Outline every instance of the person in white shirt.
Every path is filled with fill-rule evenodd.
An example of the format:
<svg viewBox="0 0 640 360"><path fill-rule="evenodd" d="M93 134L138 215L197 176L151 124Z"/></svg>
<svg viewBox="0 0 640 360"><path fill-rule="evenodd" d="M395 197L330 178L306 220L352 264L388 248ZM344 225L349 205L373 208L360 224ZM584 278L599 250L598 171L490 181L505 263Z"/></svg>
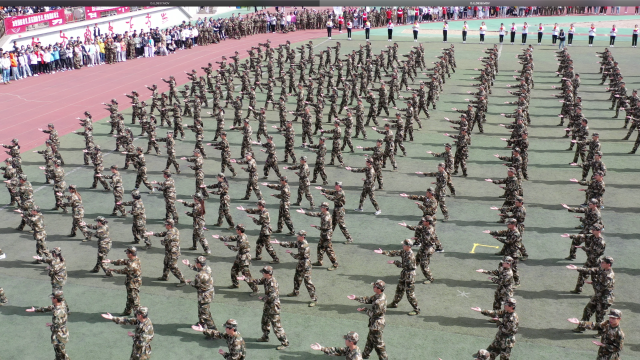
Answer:
<svg viewBox="0 0 640 360"><path fill-rule="evenodd" d="M155 47L154 41L150 36L147 40L147 43L145 49L145 57L154 57L154 53Z"/></svg>
<svg viewBox="0 0 640 360"><path fill-rule="evenodd" d="M387 23L388 33L388 40L389 42L392 41L392 37L394 25L392 20L389 20L388 25Z"/></svg>
<svg viewBox="0 0 640 360"><path fill-rule="evenodd" d="M554 44L555 45L557 41L559 32L559 28L558 23L555 23L552 32L552 44Z"/></svg>
<svg viewBox="0 0 640 360"><path fill-rule="evenodd" d="M443 43L446 43L447 41L448 28L449 26L447 21L445 20L443 24Z"/></svg>
<svg viewBox="0 0 640 360"><path fill-rule="evenodd" d="M412 27L414 39L414 42L418 42L417 38L418 36L419 28L419 24L417 19L416 19Z"/></svg>
<svg viewBox="0 0 640 360"><path fill-rule="evenodd" d="M369 40L371 24L368 20L364 23L365 34L366 40Z"/></svg>
<svg viewBox="0 0 640 360"><path fill-rule="evenodd" d="M348 37L348 40L351 40L351 34L353 26L353 24L349 19L346 24L347 33Z"/></svg>
<svg viewBox="0 0 640 360"><path fill-rule="evenodd" d="M181 49L184 49L185 47L186 41L189 35L189 33L187 29L186 28L182 30L180 35L181 37Z"/></svg>
<svg viewBox="0 0 640 360"><path fill-rule="evenodd" d="M544 27L543 27L542 23L540 23L538 29L538 45L541 45L541 39L542 41Z"/></svg>
<svg viewBox="0 0 640 360"><path fill-rule="evenodd" d="M469 25L468 27L467 21L464 21L462 29L462 33L463 43L466 43L466 39L468 30L469 30Z"/></svg>
<svg viewBox="0 0 640 360"><path fill-rule="evenodd" d="M514 44L517 28L516 24L514 23L513 22L510 31L510 35L511 45L513 45Z"/></svg>
<svg viewBox="0 0 640 360"><path fill-rule="evenodd" d="M331 40L333 24L333 22L329 19L326 24L327 29L328 39Z"/></svg>
<svg viewBox="0 0 640 360"><path fill-rule="evenodd" d="M632 47L635 48L637 47L638 34L640 29L639 28L637 24L636 24L633 30L632 39Z"/></svg>
<svg viewBox="0 0 640 360"><path fill-rule="evenodd" d="M2 71L2 80L4 84L9 84L10 82L10 74L11 62L9 58L9 53L5 52L0 60L0 68Z"/></svg>
<svg viewBox="0 0 640 360"><path fill-rule="evenodd" d="M527 36L528 32L528 26L527 22L525 22L522 29L522 45L526 45Z"/></svg>
<svg viewBox="0 0 640 360"><path fill-rule="evenodd" d="M499 30L499 41L502 45L504 39L505 31L505 27L503 23L501 23Z"/></svg>
<svg viewBox="0 0 640 360"><path fill-rule="evenodd" d="M487 27L484 21L483 21L479 29L480 35L480 43L483 44L485 39L485 35L486 33Z"/></svg>
<svg viewBox="0 0 640 360"><path fill-rule="evenodd" d="M617 33L617 30L614 24L610 32L610 47L614 47L614 45Z"/></svg>
<svg viewBox="0 0 640 360"><path fill-rule="evenodd" d="M572 46L572 42L575 31L575 29L574 24L571 24L569 29L568 32L568 42L567 40L568 46Z"/></svg>
<svg viewBox="0 0 640 360"><path fill-rule="evenodd" d="M592 47L594 38L596 34L596 28L594 24L592 23L589 29L589 47Z"/></svg>
<svg viewBox="0 0 640 360"><path fill-rule="evenodd" d="M193 27L192 30L193 45L196 46L197 46L198 36L199 36L199 32L197 28L198 27Z"/></svg>

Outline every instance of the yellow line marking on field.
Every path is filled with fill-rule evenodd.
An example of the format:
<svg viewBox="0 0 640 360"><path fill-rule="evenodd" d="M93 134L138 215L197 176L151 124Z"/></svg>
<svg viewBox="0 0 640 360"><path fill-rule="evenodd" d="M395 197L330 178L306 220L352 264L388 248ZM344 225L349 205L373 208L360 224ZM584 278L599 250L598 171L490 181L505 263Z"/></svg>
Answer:
<svg viewBox="0 0 640 360"><path fill-rule="evenodd" d="M487 245L482 244L474 243L474 245L470 253L475 253L475 251L476 247L480 246L482 247L486 247L499 249L499 246L495 246Z"/></svg>

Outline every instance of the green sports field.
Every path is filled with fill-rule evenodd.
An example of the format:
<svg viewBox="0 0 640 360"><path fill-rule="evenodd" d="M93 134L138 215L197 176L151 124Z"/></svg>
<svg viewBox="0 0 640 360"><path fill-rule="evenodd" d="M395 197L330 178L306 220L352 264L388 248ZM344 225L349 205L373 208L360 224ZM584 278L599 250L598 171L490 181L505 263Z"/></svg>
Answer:
<svg viewBox="0 0 640 360"><path fill-rule="evenodd" d="M314 268L312 279L318 291L319 306L309 309L305 288L297 299L283 296L291 291L296 262L279 247L275 248L283 262L274 267L282 298L282 323L292 347L278 353L275 335L269 343L258 343L262 305L243 283L239 289L227 289L234 253L210 237L214 234L231 235L230 230L212 227L206 232L214 253L209 257L217 291L211 309L217 326L234 317L247 343L248 359L320 359L323 355L310 349L310 343L339 347L347 331L358 331L363 349L367 330L367 317L355 311L359 304L346 298L349 294L372 295L370 283L378 279L386 280L388 300L392 299L400 269L385 263L390 259L374 253L374 249L394 250L413 233L396 224L400 222L416 223L422 213L412 201L399 197L400 193L423 194L433 180L415 175L415 171L435 171L438 161L425 151L442 151L450 124L443 117L456 118L451 107L463 108L485 46L492 46L493 36L484 44L461 44L457 36L449 36L455 41L458 69L446 83L437 108L428 120L421 116L424 128L414 134L416 142L406 142L408 157L398 157L399 172L384 171L385 189L375 193L383 213L376 217L367 199L362 213L356 212L363 176L328 166L329 182L343 181L347 194L347 223L356 243L344 246L341 232L334 233L334 247L341 267L328 273L325 266ZM492 308L494 285L474 269L496 269L499 257L493 255L499 243L481 230L504 228L491 206L501 206L501 189L483 179L506 177L505 167L492 154L509 155L500 138L510 134L497 124L507 121L499 115L514 111L506 84L515 84L512 74L521 68L514 57L522 51L518 44L501 47L500 70L493 88L484 134L473 133L468 178L453 177L458 196L446 198L452 221L438 223L437 230L446 252L432 256L431 267L436 282L425 286L419 273L416 294L423 313L413 318L406 315L411 309L405 298L396 309L388 309L384 336L390 359L464 359L491 343L497 328L470 307ZM560 103L550 95L557 93L555 50L549 43L534 50L535 70L531 106L529 181L524 184L525 205L528 211L524 241L531 257L519 266L522 284L516 291L520 328L512 358L525 360L558 359L584 360L597 357L592 333L574 334L567 318L580 317L591 293L571 294L578 274L565 268L570 241L559 236L563 233L576 233L577 220L559 204L579 205L585 200L579 186L567 180L580 176L580 169L568 166L573 157L561 127L557 127ZM615 308L623 310L622 328L626 334L623 359L640 358L640 292L633 276L640 276L637 206L638 155L627 155L633 141L623 141L622 119L612 119L605 86L600 86L595 54L603 47L588 48L585 41L577 41L570 51L582 80L580 91L591 131L599 131L607 169L606 208L601 212L606 226L607 255L613 256L617 276ZM106 278L89 272L96 262L97 242L82 243L80 238L68 238L72 215L45 210L49 247L61 246L66 259L69 278L64 292L70 307L68 353L72 359L125 359L130 353L131 340L126 334L133 327L119 326L100 317L101 312L121 313L125 304L124 276ZM44 326L50 315L25 313L27 307L48 305L51 289L45 266L32 264L35 246L31 233L15 231L20 217L9 207L3 207L0 219L0 246L8 257L0 263L0 283L11 302L0 309L0 324L3 341L2 359L52 359L49 329ZM149 307L156 334L152 344L154 359L218 358L217 349L227 345L222 341L209 341L189 327L197 321L196 292L192 287L177 288L175 277L168 282L155 281L162 273L163 250L156 237L152 249L139 251L143 268L142 305ZM84 200L87 224L100 215L109 215L113 206L112 193L89 189L94 171L82 163L83 138L70 133L61 139L68 184L76 184ZM46 210L54 206L52 185L43 185L42 156L29 152L23 154L23 168L34 186L36 203ZM251 244L255 244L259 229L235 206L254 206L255 197L243 202L247 174L230 179L234 221L246 223ZM109 259L124 258L124 249L132 242L131 218L108 217L113 245ZM635 50L626 45L611 49L631 90L639 84ZM117 153L104 120L95 123L94 135L104 152L105 167L124 164L124 155ZM150 231L163 230L164 202L160 193L149 194L142 190ZM194 191L194 175L181 161L182 174L176 177L178 198L188 200ZM310 225L320 223L291 209L295 230L308 230L314 258L318 234ZM202 250L190 251L192 227L186 214L179 221L184 257L192 261ZM207 147L209 157L205 162L206 183L212 183L220 170L219 153ZM150 180L161 180L166 156L147 155ZM440 54L443 43L433 36L425 44L428 59ZM347 166L365 166L362 150L344 154ZM196 140L190 133L185 141L178 142L178 156L189 156ZM207 221L211 226L217 218L218 200L214 195L207 203ZM357 48L364 33L356 32L353 41L342 41L342 54ZM374 54L388 44L385 33L373 34ZM135 171L123 171L126 192L134 187ZM241 134L231 132L232 154L238 158ZM277 220L278 202L269 196L268 203L273 226ZM397 39L403 54L415 45L407 36ZM369 140L354 140L354 146L372 146L377 136L369 129ZM329 41L317 39L318 49L347 38L345 32ZM215 122L207 117L205 140L213 137ZM290 177L293 196L298 191L294 172L284 171ZM255 277L267 261L255 261L251 269ZM277 123L277 112L268 111L269 126ZM278 150L283 160L283 140L276 134ZM311 155L311 164L316 156L298 147L295 155ZM323 200L318 190L312 190L317 205ZM187 279L195 274L180 264ZM257 156L261 171L265 156L260 152ZM8 193L2 192L0 202L8 203ZM134 142L146 149L146 138ZM125 110L126 123L130 123L130 109ZM167 128L158 128L158 136L164 136ZM261 186L264 195L276 193ZM228 127L233 115L227 111ZM293 237L273 236L282 241ZM296 108L292 97L288 108ZM269 182L277 180L272 172Z"/></svg>

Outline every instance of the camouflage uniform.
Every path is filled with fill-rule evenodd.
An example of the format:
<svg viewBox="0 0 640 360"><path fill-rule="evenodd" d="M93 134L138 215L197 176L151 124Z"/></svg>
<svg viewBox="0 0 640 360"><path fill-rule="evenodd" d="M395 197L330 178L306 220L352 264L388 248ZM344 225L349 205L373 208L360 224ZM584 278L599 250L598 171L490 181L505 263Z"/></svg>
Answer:
<svg viewBox="0 0 640 360"><path fill-rule="evenodd" d="M158 280L166 281L170 272L182 283L186 282L177 264L180 254L180 241L179 230L173 226L172 228L162 232L154 232L153 236L165 238L159 242L165 246L165 252L163 272L162 277Z"/></svg>
<svg viewBox="0 0 640 360"><path fill-rule="evenodd" d="M317 302L317 298L315 286L311 281L311 273L312 267L310 259L311 256L310 251L310 247L306 239L300 241L280 242L280 246L287 248L297 248L298 250L297 254L292 252L291 255L294 259L298 260L294 277L294 289L290 296L297 295L299 294L299 290L303 281L308 292L312 302Z"/></svg>
<svg viewBox="0 0 640 360"><path fill-rule="evenodd" d="M121 175L117 172L117 167L112 167L116 172L110 175L102 175L106 179L111 179L111 188L113 189L114 199L115 204L111 215L116 215L117 211L120 211L122 216L126 216L126 212L123 204L118 205L118 202L122 202L124 191L122 183L122 179Z"/></svg>
<svg viewBox="0 0 640 360"><path fill-rule="evenodd" d="M168 136L164 138L158 138L157 141L162 142L166 142L167 154L168 156L166 165L164 170L168 170L172 164L175 168L177 174L180 174L179 164L177 162L175 155L175 140L173 136Z"/></svg>
<svg viewBox="0 0 640 360"><path fill-rule="evenodd" d="M517 334L519 322L517 314L514 312L510 312L503 310L482 310L481 314L495 318L499 318L497 323L498 327L498 331L491 345L487 349L491 354L491 359L495 359L499 356L501 360L508 360L510 357L511 351L515 344L515 335Z"/></svg>
<svg viewBox="0 0 640 360"><path fill-rule="evenodd" d="M283 128L284 127L277 128L285 138L285 154L284 163L288 162L289 155L290 157L291 155L292 163L296 164L296 158L294 153L295 133L290 121L287 121L287 125Z"/></svg>
<svg viewBox="0 0 640 360"><path fill-rule="evenodd" d="M240 333L236 331L234 335L229 335L224 332L221 333L214 329L207 329L203 332L207 339L224 339L227 343L229 351L221 355L227 360L246 360L246 355L245 342L242 337Z"/></svg>
<svg viewBox="0 0 640 360"><path fill-rule="evenodd" d="M68 360L69 358L66 353L65 345L69 340L69 332L67 328L67 322L68 314L63 301L57 305L52 305L45 307L36 308L34 312L52 312L52 320L50 328L51 332L51 342L54 348L56 360Z"/></svg>
<svg viewBox="0 0 640 360"><path fill-rule="evenodd" d="M375 177L374 181L377 180L378 184L378 189L383 190L383 178L382 171L383 155L382 150L380 145L377 145L383 143L379 140L374 147L364 147L363 150L366 151L373 151L373 154L367 157L372 160L372 166L375 172Z"/></svg>
<svg viewBox="0 0 640 360"><path fill-rule="evenodd" d="M363 185L363 189L360 198L359 205L358 209L362 209L363 204L366 197L369 197L376 211L380 211L379 206L375 198L374 189L375 191L375 170L371 167L365 167L361 168L354 168L350 171L355 172L360 172L365 173L365 179Z"/></svg>
<svg viewBox="0 0 640 360"><path fill-rule="evenodd" d="M583 311L582 322L587 322L595 312L595 322L600 323L603 321L606 311L613 303L615 299L614 291L615 281L615 274L612 268L606 270L600 267L595 267L587 268L583 267L577 269L580 274L585 277L591 275L593 279L594 294L590 299L589 303L585 307ZM584 329L579 327L579 329L584 330Z"/></svg>
<svg viewBox="0 0 640 360"><path fill-rule="evenodd" d="M522 238L518 230L514 229L506 229L508 230L492 231L489 234L495 237L499 241L505 245L504 250L504 255L509 256L513 259L511 267L513 274L513 279L516 286L520 284L520 280L517 267L520 256L520 252L519 252L522 242ZM513 225L516 224L514 219Z"/></svg>
<svg viewBox="0 0 640 360"><path fill-rule="evenodd" d="M356 297L356 301L365 304L372 304L371 308L364 311L369 317L369 331L365 347L362 354L364 358L368 358L372 350L375 350L378 355L379 359L384 360L388 359L386 351L386 346L382 337L385 324L385 317L387 305L386 295L383 293L367 297Z"/></svg>
<svg viewBox="0 0 640 360"><path fill-rule="evenodd" d="M122 259L111 261L111 264L117 266L122 265L126 267L122 269L108 269L107 275L113 273L126 275L126 279L125 284L127 292L127 300L125 309L122 315L130 315L132 310L134 311L140 307L139 291L142 284L140 259L136 257L133 259Z"/></svg>
<svg viewBox="0 0 640 360"><path fill-rule="evenodd" d="M620 326L613 327L609 320L606 320L601 322L591 322L581 321L579 327L592 330L597 330L600 335L600 341L604 346L599 346L597 360L620 360L620 353L623 349L625 334L620 328Z"/></svg>
<svg viewBox="0 0 640 360"><path fill-rule="evenodd" d="M396 290L394 298L389 307L395 308L406 292L407 298L416 313L419 314L420 310L414 291L415 291L415 279L416 259L415 255L412 250L407 251L401 250L395 250L393 251L383 251L383 254L387 256L399 256L403 259L401 261L397 260L393 263L398 267L402 269L398 284Z"/></svg>
<svg viewBox="0 0 640 360"><path fill-rule="evenodd" d="M204 265L199 269L196 265L188 264L189 268L197 272L194 280L190 282L190 285L197 289L198 303L198 323L206 329L211 329L215 330L217 329L211 315L210 306L214 296L214 284L213 279L211 276L211 270L209 266ZM206 260L204 257L200 260Z"/></svg>
<svg viewBox="0 0 640 360"><path fill-rule="evenodd" d="M207 188L212 189L217 189L219 190L210 192L211 194L220 195L220 201L218 219L215 225L217 226L221 226L225 218L231 229L234 225L233 219L229 212L230 203L229 190L229 185L225 177L225 181L220 181L216 184L208 185Z"/></svg>
<svg viewBox="0 0 640 360"><path fill-rule="evenodd" d="M310 182L309 177L310 173L307 163L306 165L306 157L304 157L305 163L301 163L298 165L289 166L288 169L291 170L300 170L296 173L299 177L299 182L297 202L292 205L296 206L300 206L302 199L302 195L304 194L306 198L310 203L311 210L314 208L314 201L309 188L310 186ZM301 161L303 160L301 157Z"/></svg>
<svg viewBox="0 0 640 360"><path fill-rule="evenodd" d="M280 303L278 283L274 277L268 279L263 277L263 278L249 280L255 285L263 285L265 296L261 297L264 302L261 324L263 335L259 341L268 341L271 328L272 328L275 335L283 346L290 346L280 321ZM266 268L270 268L272 273L271 267L265 267L261 272L266 271Z"/></svg>
<svg viewBox="0 0 640 360"><path fill-rule="evenodd" d="M227 245L228 248L233 251L237 251L236 259L234 261L231 271L232 288L237 288L239 284L237 277L237 275L241 273L246 279L251 280L252 278L250 270L251 263L250 246L246 236L243 232L242 234L227 237L221 236L219 240L226 242L236 241L236 245ZM247 283L254 293L259 292L257 286L250 282ZM239 225L235 225L237 230Z"/></svg>
<svg viewBox="0 0 640 360"><path fill-rule="evenodd" d="M444 158L445 170L448 176L447 179L447 186L451 192L454 197L456 194L455 188L451 180L451 174L454 170L454 154L451 153L450 149L451 149L450 145L446 147L444 152L440 153L432 153L431 155L435 157L440 157Z"/></svg>
<svg viewBox="0 0 640 360"><path fill-rule="evenodd" d="M445 221L449 219L448 208L447 210L445 199L446 201L446 192L445 194L447 183L449 178L449 174L444 170L443 166L443 171L424 173L424 176L432 177L436 177L436 186L434 194L436 199L438 202ZM441 163L440 165L445 165Z"/></svg>
<svg viewBox="0 0 640 360"><path fill-rule="evenodd" d="M351 139L352 137L353 122L350 111L349 113L348 111L347 117L344 118L339 121L345 125L345 127L343 141L342 148L341 146L341 151L344 151L345 147L349 147L352 153L354 150L353 144Z"/></svg>
<svg viewBox="0 0 640 360"><path fill-rule="evenodd" d="M111 248L112 244L109 233L109 227L104 223L102 224L88 224L85 226L89 229L97 230L95 232L91 232L87 231L87 236L90 238L94 236L98 238L98 252L96 266L90 271L96 273L101 269L106 273L108 272L108 268L103 261L104 260L108 259L108 254Z"/></svg>
<svg viewBox="0 0 640 360"><path fill-rule="evenodd" d="M324 130L321 132L326 133L333 134L332 140L333 140L332 148L331 153L331 160L329 165L334 165L334 161L336 157L341 166L344 166L344 162L342 157L341 142L341 130L339 126L335 126L334 129L328 130ZM334 121L334 125L340 125L340 120Z"/></svg>
<svg viewBox="0 0 640 360"><path fill-rule="evenodd" d="M256 256L255 260L261 260L261 255L263 246L264 246L268 254L272 257L273 261L271 262L275 263L279 262L278 257L270 242L270 238L272 231L270 224L270 218L269 214L267 210L263 208L264 209L255 208L257 209L245 209L246 212L250 214L259 214L259 219L254 218L252 219L255 224L261 226L260 233L258 239L256 243Z"/></svg>
<svg viewBox="0 0 640 360"><path fill-rule="evenodd" d="M468 135L464 134L457 135L448 135L452 138L456 139L456 150L454 160L454 172L451 174L456 175L458 172L458 166L462 166L463 176L467 175L466 161L468 157L468 147L469 139Z"/></svg>
<svg viewBox="0 0 640 360"><path fill-rule="evenodd" d="M221 150L221 172L225 173L224 172L227 166L231 171L234 177L237 175L230 161L231 155L229 144L226 138L226 131L224 134L225 138L220 141L216 143L211 144L212 147L213 145L216 149Z"/></svg>
<svg viewBox="0 0 640 360"><path fill-rule="evenodd" d="M281 200L280 201L279 210L276 233L280 233L285 223L290 231L291 236L294 232L294 227L290 215L290 199L291 195L289 186L287 182L283 184L268 184L267 187L271 189L278 190L280 191L280 194L271 195Z"/></svg>
<svg viewBox="0 0 640 360"><path fill-rule="evenodd" d="M322 192L325 197L329 200L334 202L334 208L332 214L332 231L335 231L336 226L338 226L342 232L344 237L347 239L347 243L352 243L353 240L346 226L345 221L345 211L344 207L346 202L345 194L341 186L340 190L323 189Z"/></svg>
<svg viewBox="0 0 640 360"><path fill-rule="evenodd" d="M323 179L323 185L328 184L327 179L327 175L325 171L325 157L327 151L323 136L320 143L316 145L310 144L312 145L307 145L308 148L313 149L318 149L314 151L316 154L316 162L314 166L313 179L310 183L316 183L318 175Z"/></svg>
<svg viewBox="0 0 640 360"><path fill-rule="evenodd" d="M183 206L191 207L193 210L190 212L186 212L186 215L193 218L193 224L192 245L191 250L196 250L198 241L203 248L206 255L211 253L208 242L204 234L205 220L205 213L204 202L200 197L194 196L196 198L194 202L183 202Z"/></svg>
<svg viewBox="0 0 640 360"><path fill-rule="evenodd" d="M209 194L203 186L204 185L204 181L203 160L202 156L196 155L192 157L186 158L186 162L187 161L194 163L188 167L195 171L195 194L200 193L204 199L208 199ZM197 155L197 150L193 152Z"/></svg>
<svg viewBox="0 0 640 360"><path fill-rule="evenodd" d="M256 162L253 158L246 160L238 160L237 163L240 164L246 164L248 165L246 169L244 168L242 169L249 173L248 181L245 196L242 200L249 200L252 189L259 201L264 199L258 186L258 182L257 167Z"/></svg>
<svg viewBox="0 0 640 360"><path fill-rule="evenodd" d="M496 311L500 310L508 299L513 297L513 271L509 268L500 267L499 269L495 270L485 270L481 273L496 276L489 279L494 283L498 285L498 286L495 292L494 297L493 309Z"/></svg>
<svg viewBox="0 0 640 360"><path fill-rule="evenodd" d="M173 177L168 176L162 183L158 183L157 189L162 191L165 202L165 220L171 219L178 223L179 217L175 205L176 197L176 193L175 182ZM165 174L170 174L169 170L165 170Z"/></svg>
<svg viewBox="0 0 640 360"><path fill-rule="evenodd" d="M279 179L281 176L278 166L278 161L277 157L275 144L272 142L267 142L260 145L266 149L267 157L265 161L264 170L264 179L268 178L269 172L272 168L276 174Z"/></svg>
<svg viewBox="0 0 640 360"><path fill-rule="evenodd" d="M332 222L332 218L328 210L328 204L326 204L327 212L306 212L305 215L313 217L320 217L321 223L318 229L320 232L320 237L317 249L317 263L313 264L321 267L323 259L323 254L326 253L333 266L334 269L338 267L338 264L336 256L332 246L332 237L333 231Z"/></svg>
<svg viewBox="0 0 640 360"><path fill-rule="evenodd" d="M149 248L151 245L151 241L148 236L145 235L146 229L146 215L144 205L140 198L136 199L128 202L121 202L122 206L132 206L132 210L128 212L133 215L132 231L134 239L133 243L138 244L142 239L144 242Z"/></svg>
<svg viewBox="0 0 640 360"><path fill-rule="evenodd" d="M130 359L133 360L147 360L151 358L152 351L151 350L151 342L154 336L154 331L152 321L147 317L144 321L140 321L136 318L113 317L112 321L117 324L122 325L136 325L136 329L134 333L132 351Z"/></svg>

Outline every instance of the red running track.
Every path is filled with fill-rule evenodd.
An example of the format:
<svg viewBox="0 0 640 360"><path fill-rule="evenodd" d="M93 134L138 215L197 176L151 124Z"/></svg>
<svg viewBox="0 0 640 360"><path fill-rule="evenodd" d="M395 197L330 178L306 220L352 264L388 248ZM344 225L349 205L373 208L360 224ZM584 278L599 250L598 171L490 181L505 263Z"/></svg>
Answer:
<svg viewBox="0 0 640 360"><path fill-rule="evenodd" d="M110 115L102 103L107 102L114 98L118 100L121 110L130 107L130 99L123 95L137 89L142 101L150 98L151 93L143 86L157 84L160 92L168 91L168 84L164 83L161 78L168 79L170 75L174 75L178 84L183 84L189 82L184 72L195 69L203 75L202 67L221 60L221 56L232 56L237 50L243 58L249 56L245 50L269 39L276 45L288 40L294 43L325 36L326 29L299 31L286 34L261 34L236 40L226 40L218 44L177 51L174 55L137 59L111 65L104 65L29 78L18 81L13 81L8 85L0 85L0 106L3 110L0 120L0 143L7 144L14 138L18 138L23 152L44 144L48 135L37 130L46 127L48 123L54 123L60 136L67 134L80 127L77 117L84 117L83 112L88 110L96 121Z"/></svg>

